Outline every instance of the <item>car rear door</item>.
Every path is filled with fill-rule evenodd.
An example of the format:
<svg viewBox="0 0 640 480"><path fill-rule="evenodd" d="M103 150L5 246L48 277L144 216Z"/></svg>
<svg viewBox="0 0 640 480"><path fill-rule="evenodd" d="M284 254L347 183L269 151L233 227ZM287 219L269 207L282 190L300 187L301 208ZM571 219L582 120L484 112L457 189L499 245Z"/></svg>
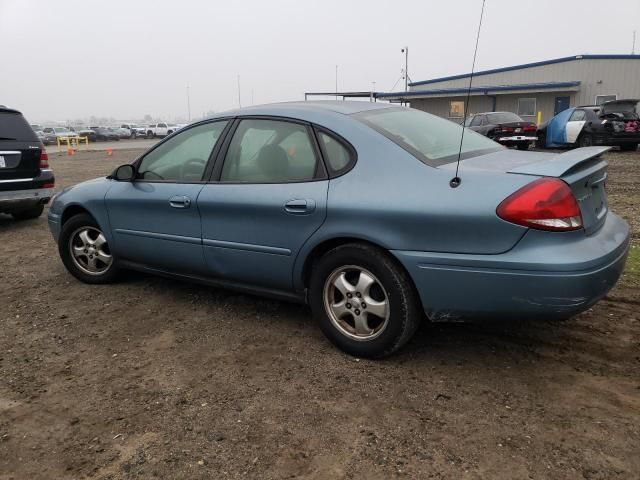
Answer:
<svg viewBox="0 0 640 480"><path fill-rule="evenodd" d="M14 110L0 108L0 191L34 188L33 184L34 178L40 174L40 156L42 149L42 144L35 133L21 114Z"/></svg>
<svg viewBox="0 0 640 480"><path fill-rule="evenodd" d="M198 198L198 207L201 212L204 256L211 275L221 279L279 291L293 289L293 266L298 252L310 236L321 226L325 219L328 181L315 136L310 126L305 123L282 119L244 118L235 121L234 132L226 141L209 184L205 185Z"/></svg>
<svg viewBox="0 0 640 480"><path fill-rule="evenodd" d="M586 112L582 109L575 109L569 118L566 125L566 135L567 143L575 143L583 128L585 124L586 120Z"/></svg>
<svg viewBox="0 0 640 480"><path fill-rule="evenodd" d="M216 121L196 125L159 144L136 162L137 178L131 182L115 182L105 196L114 243L114 252L119 258L165 271L197 275L206 274L202 250L202 237L200 215L197 202L212 154L227 125L228 121Z"/></svg>

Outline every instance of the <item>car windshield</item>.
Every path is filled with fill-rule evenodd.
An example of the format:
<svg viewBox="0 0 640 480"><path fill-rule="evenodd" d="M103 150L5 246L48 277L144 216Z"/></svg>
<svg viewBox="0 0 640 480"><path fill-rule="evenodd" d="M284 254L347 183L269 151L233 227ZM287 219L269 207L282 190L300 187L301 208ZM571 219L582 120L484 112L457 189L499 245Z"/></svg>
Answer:
<svg viewBox="0 0 640 480"><path fill-rule="evenodd" d="M489 123L494 124L499 124L517 122L524 122L519 116L514 113L508 112L499 112L497 113L491 113L487 114L488 119Z"/></svg>
<svg viewBox="0 0 640 480"><path fill-rule="evenodd" d="M434 167L450 163L457 160L463 128L461 125L422 111L399 107L377 110L372 110L356 114L353 116L388 138L412 154L424 163ZM461 153L462 159L481 155L501 150L503 147L488 138L466 128Z"/></svg>
<svg viewBox="0 0 640 480"><path fill-rule="evenodd" d="M55 127L54 130L57 133L66 133L71 131L68 128L64 127Z"/></svg>

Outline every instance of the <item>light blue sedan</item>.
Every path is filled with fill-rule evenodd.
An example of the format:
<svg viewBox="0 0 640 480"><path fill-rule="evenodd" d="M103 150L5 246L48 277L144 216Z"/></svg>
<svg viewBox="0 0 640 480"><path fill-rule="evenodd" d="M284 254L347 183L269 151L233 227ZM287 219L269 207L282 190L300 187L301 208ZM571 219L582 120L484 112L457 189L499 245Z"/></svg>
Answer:
<svg viewBox="0 0 640 480"><path fill-rule="evenodd" d="M391 354L407 342L425 316L435 321L462 317L566 317L587 309L606 294L622 273L629 244L629 225L608 209L604 187L608 166L601 156L608 148L590 147L559 154L511 151L472 131L465 132L458 178L454 180L463 127L423 112L388 104L361 102L300 102L253 107L225 113L188 126L165 139L132 163L120 166L110 176L78 184L57 195L50 208L49 224L65 266L75 277L87 283L108 283L128 268L141 270L310 304L322 330L334 344L353 355L376 358Z"/></svg>

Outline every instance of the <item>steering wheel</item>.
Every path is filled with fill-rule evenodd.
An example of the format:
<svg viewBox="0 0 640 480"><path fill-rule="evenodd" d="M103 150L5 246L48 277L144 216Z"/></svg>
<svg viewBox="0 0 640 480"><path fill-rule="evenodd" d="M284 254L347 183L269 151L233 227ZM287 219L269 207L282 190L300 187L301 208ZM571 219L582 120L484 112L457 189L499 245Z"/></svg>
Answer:
<svg viewBox="0 0 640 480"><path fill-rule="evenodd" d="M206 166L206 161L200 158L192 158L183 163L180 170L180 178L184 180L186 175L189 174L189 169L197 165L197 173L199 173L201 178L204 169L205 164ZM193 175L195 169L195 168L191 170Z"/></svg>

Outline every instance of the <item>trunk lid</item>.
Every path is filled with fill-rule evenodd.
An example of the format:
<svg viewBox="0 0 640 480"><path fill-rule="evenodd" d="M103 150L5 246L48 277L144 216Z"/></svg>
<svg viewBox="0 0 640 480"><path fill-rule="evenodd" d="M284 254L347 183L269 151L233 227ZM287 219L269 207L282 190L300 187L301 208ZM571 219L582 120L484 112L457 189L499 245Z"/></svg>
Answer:
<svg viewBox="0 0 640 480"><path fill-rule="evenodd" d="M534 177L553 177L562 179L569 185L580 207L585 231L589 234L599 228L604 223L608 209L605 188L607 176L607 162L600 156L611 147L585 147L558 154L538 152L515 152L507 150L471 158L461 161L460 172L463 179L465 170L471 171L503 172L508 174L527 175ZM455 162L440 168L455 168Z"/></svg>
<svg viewBox="0 0 640 480"><path fill-rule="evenodd" d="M619 113L635 115L637 119L636 110L636 106L640 100L636 99L620 99L622 100L617 100L606 102L600 105L600 111L601 115L606 115L614 113Z"/></svg>

